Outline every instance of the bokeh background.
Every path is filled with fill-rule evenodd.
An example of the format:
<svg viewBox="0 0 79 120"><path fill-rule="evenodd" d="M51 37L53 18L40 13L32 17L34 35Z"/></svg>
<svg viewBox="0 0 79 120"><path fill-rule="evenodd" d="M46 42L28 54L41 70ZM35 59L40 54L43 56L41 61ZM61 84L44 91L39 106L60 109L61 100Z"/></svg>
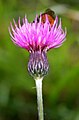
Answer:
<svg viewBox="0 0 79 120"><path fill-rule="evenodd" d="M34 17L35 19L35 14L38 14L48 8L50 8L55 11L58 16L62 18L62 24L63 30L66 26L67 30L67 39L63 45L63 46L57 49L53 49L51 50L47 53L48 59L50 65L50 69L48 75L44 78L43 83L43 90L44 108L44 112L45 120L79 120L79 0L26 0L0 0L0 120L37 120L37 108L36 95L35 82L29 74L28 75L27 66L29 57L29 53L25 50L18 47L14 45L10 39L8 28L13 18L17 21L19 16L22 18L26 15L27 15L29 22L33 21Z"/></svg>

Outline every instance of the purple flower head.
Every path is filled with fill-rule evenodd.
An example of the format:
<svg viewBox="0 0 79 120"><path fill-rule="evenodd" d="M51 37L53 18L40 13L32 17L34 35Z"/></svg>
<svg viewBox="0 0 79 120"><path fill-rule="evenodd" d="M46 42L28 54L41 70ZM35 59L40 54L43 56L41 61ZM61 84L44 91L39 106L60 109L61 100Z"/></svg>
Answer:
<svg viewBox="0 0 79 120"><path fill-rule="evenodd" d="M40 17L36 16L34 22L29 23L26 17L23 20L23 22L21 26L20 19L19 17L18 24L13 19L14 23L14 28L11 22L11 25L10 23L11 29L11 31L9 30L11 38L11 39L14 43L20 47L21 47L27 50L31 53L30 55L30 59L28 65L28 69L30 73L34 76L35 74L38 77L42 76L43 72L45 73L43 74L47 73L48 69L48 64L47 60L46 55L45 55L48 50L52 48L55 48L60 47L65 40L66 36L66 29L65 32L62 28L61 21L62 20L58 21L58 17L56 15L54 22L52 26L49 19L49 17L46 13L44 23L42 20L42 15L41 13ZM52 19L53 21L53 18Z"/></svg>

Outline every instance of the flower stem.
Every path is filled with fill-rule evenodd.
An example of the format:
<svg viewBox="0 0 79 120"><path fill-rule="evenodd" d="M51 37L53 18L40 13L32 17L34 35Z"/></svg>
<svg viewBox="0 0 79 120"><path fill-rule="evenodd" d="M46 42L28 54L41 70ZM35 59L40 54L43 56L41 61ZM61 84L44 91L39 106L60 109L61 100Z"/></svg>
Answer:
<svg viewBox="0 0 79 120"><path fill-rule="evenodd" d="M36 84L37 96L37 100L38 108L38 112L39 120L44 120L43 111L43 105L42 92L42 77L41 79L37 79L35 80Z"/></svg>

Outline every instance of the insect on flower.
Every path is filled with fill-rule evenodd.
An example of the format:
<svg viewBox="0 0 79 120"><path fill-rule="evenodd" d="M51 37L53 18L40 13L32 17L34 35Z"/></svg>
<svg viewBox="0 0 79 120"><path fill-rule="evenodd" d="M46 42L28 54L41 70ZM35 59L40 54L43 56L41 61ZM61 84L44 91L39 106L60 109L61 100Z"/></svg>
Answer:
<svg viewBox="0 0 79 120"><path fill-rule="evenodd" d="M55 18L56 17L54 11L53 11L49 9L47 9L44 13L40 14L42 15L38 17L37 21L38 20L39 23L39 18L41 17L41 22L44 23L45 23L46 19L46 15L47 16L49 23L50 21L51 26L54 24Z"/></svg>
<svg viewBox="0 0 79 120"><path fill-rule="evenodd" d="M49 67L49 66L46 54L49 49L60 47L65 40L66 36L66 28L64 31L62 28L61 19L59 22L58 17L59 16L55 16L55 14L52 10L48 9L46 11L38 16L36 16L34 21L29 23L26 17L23 20L22 26L19 18L18 25L14 20L14 28L11 22L11 30L9 30L11 38L14 43L20 47L25 49L29 51L30 55L30 58L28 64L28 70L31 75L35 78L39 77L40 78L47 74Z"/></svg>

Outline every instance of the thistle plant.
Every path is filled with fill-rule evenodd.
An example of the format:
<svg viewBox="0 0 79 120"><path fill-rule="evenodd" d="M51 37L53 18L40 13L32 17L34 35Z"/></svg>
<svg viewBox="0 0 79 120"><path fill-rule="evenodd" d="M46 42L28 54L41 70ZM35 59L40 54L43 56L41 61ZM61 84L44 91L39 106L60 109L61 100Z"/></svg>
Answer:
<svg viewBox="0 0 79 120"><path fill-rule="evenodd" d="M39 15L39 17L37 14L34 21L29 23L26 17L27 16L25 16L21 25L20 21L20 17L17 24L15 21L16 20L13 20L14 24L14 27L11 22L10 26L9 31L11 38L11 39L13 42L13 43L22 48L26 49L30 54L28 65L28 70L30 74L34 79L36 84L37 95L38 113L39 120L44 120L43 109L42 89L42 81L44 77L48 72L49 68L49 66L46 54L48 50L53 49L51 48L56 48L60 47L65 40L66 36L66 29L64 30L62 29L61 20L62 19L58 20L58 16L55 16L54 12L49 9L44 13Z"/></svg>

